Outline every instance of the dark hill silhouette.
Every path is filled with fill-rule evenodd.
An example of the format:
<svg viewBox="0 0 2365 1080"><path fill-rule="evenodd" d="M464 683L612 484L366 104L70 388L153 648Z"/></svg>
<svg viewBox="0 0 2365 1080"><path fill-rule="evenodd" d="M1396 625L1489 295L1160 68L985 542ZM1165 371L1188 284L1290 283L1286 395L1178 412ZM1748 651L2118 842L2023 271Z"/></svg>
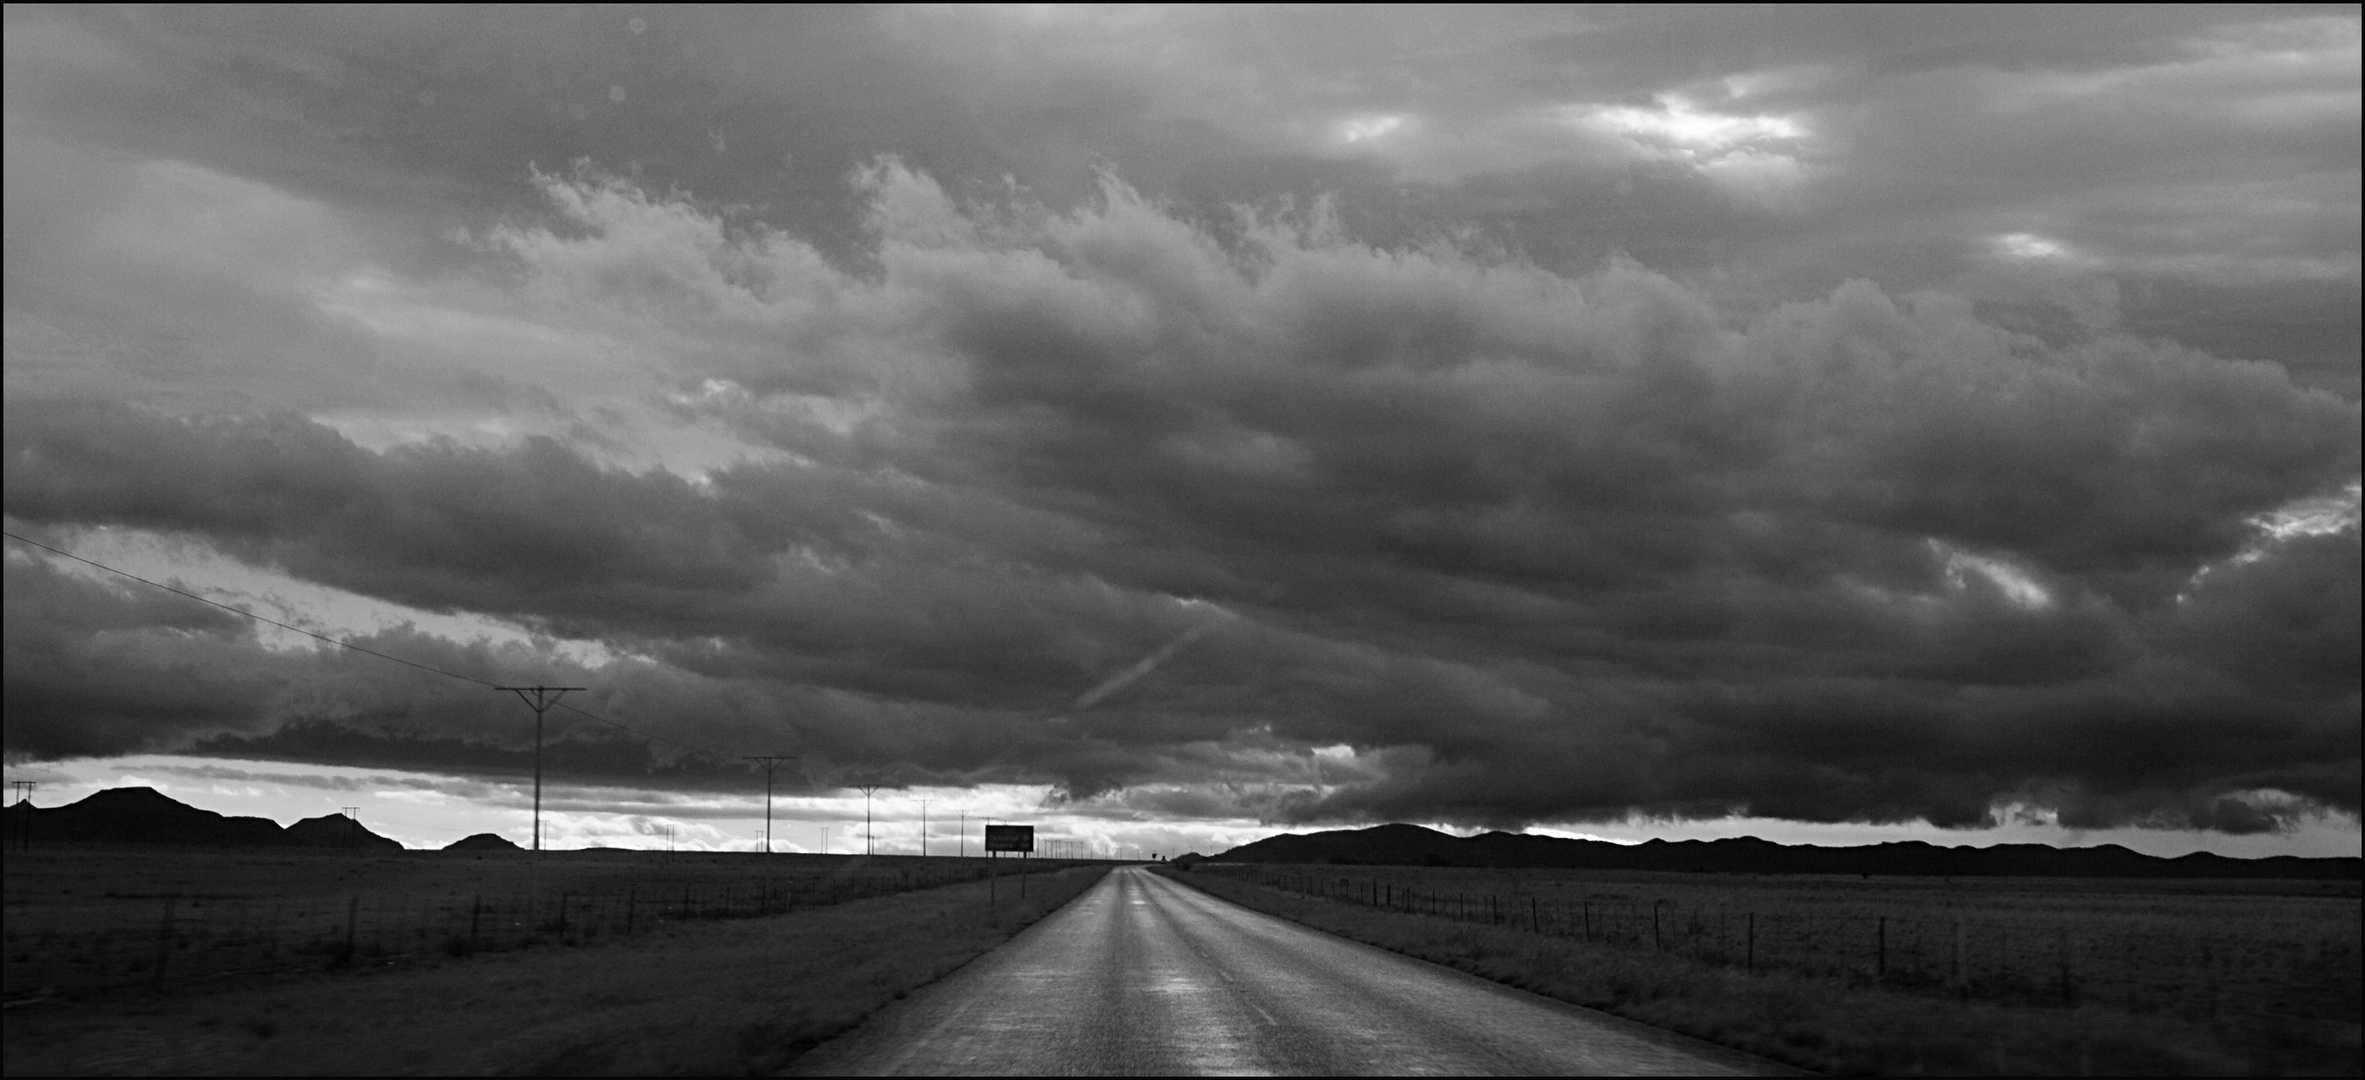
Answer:
<svg viewBox="0 0 2365 1080"><path fill-rule="evenodd" d="M402 850L402 845L338 814L304 820L285 828L266 818L224 815L187 805L146 787L104 789L74 803L56 807L35 807L20 802L5 809L7 837L25 836L29 818L31 843L70 842L181 844L216 846L311 847L340 848L357 843L362 850Z"/></svg>
<svg viewBox="0 0 2365 1080"><path fill-rule="evenodd" d="M1914 840L1853 847L1778 844L1753 837L1708 841L1651 841L1636 845L1497 832L1459 838L1417 825L1392 824L1363 829L1279 835L1238 847L1215 857L1219 861L1500 868L1547 868L1776 874L1862 874L1940 876L2133 877L2357 880L2362 866L2359 858L2307 858L2284 856L2243 860L2202 853L2170 859L2144 855L2116 845L2066 849L2030 843L1984 847L1942 847Z"/></svg>
<svg viewBox="0 0 2365 1080"><path fill-rule="evenodd" d="M445 846L442 850L483 853L520 852L524 850L521 846L501 836L490 833L479 833L463 838Z"/></svg>
<svg viewBox="0 0 2365 1080"><path fill-rule="evenodd" d="M340 815L325 815L320 817L304 819L285 827L285 843L303 846L338 848L355 847L363 851L403 850L403 844L370 831L356 820Z"/></svg>

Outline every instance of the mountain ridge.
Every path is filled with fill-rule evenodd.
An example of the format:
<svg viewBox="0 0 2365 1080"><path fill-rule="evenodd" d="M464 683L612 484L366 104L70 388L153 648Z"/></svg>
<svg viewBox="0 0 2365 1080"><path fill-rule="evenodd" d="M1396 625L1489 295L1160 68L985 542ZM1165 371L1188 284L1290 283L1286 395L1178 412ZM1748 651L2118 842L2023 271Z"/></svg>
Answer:
<svg viewBox="0 0 2365 1080"><path fill-rule="evenodd" d="M337 813L300 820L284 827L267 818L225 815L179 802L149 786L103 789L73 803L55 807L39 807L20 802L0 810L6 821L6 836L13 841L30 831L31 843L60 842L134 843L342 849L369 851L405 850L403 845Z"/></svg>
<svg viewBox="0 0 2365 1080"><path fill-rule="evenodd" d="M1416 825L1393 823L1361 829L1279 834L1214 855L1212 861L1503 868L1541 868L1724 873L1931 876L2122 877L2356 880L2365 862L2355 857L2270 856L2244 860L2202 852L2173 858L2145 855L2114 844L2072 849L2038 844L2009 844L1986 847L1944 847L1917 840L1848 847L1781 844L1753 836L1712 840L1652 840L1636 845L1495 831L1464 838Z"/></svg>

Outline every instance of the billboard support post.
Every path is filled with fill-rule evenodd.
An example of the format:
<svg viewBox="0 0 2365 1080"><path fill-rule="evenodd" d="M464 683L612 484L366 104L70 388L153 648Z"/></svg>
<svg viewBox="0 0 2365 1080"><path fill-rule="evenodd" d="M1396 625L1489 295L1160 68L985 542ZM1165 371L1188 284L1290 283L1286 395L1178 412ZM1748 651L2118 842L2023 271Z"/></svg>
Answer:
<svg viewBox="0 0 2365 1080"><path fill-rule="evenodd" d="M997 858L1000 852L1016 852L1022 856L1021 880L1021 897L1026 895L1026 868L1025 857L1034 850L1034 825L998 825L990 824L985 827L985 850L990 858ZM989 885L989 904L994 899L993 886Z"/></svg>

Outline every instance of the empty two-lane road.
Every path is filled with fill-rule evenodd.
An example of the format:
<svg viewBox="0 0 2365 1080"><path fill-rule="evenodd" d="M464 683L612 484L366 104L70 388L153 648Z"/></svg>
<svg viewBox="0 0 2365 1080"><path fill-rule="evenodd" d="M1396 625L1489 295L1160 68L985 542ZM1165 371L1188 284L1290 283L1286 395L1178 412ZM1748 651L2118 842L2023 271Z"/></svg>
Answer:
<svg viewBox="0 0 2365 1080"><path fill-rule="evenodd" d="M790 1072L804 1074L1106 1074L1257 1073L1318 1074L1770 1074L1791 1072L1770 1062L1553 1001L1241 908L1136 868L1125 868L999 949L796 1061Z"/></svg>

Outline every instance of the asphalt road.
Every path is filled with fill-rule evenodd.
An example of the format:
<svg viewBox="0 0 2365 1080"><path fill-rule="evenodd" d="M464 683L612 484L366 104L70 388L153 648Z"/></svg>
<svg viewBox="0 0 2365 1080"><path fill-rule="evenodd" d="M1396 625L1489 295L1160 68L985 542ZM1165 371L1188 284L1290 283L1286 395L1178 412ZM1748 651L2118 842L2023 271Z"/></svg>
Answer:
<svg viewBox="0 0 2365 1080"><path fill-rule="evenodd" d="M959 1074L1422 1074L1713 1075L1794 1074L1771 1062L1534 995L1247 910L1136 868L1124 868L1002 947L797 1060L791 1075Z"/></svg>

